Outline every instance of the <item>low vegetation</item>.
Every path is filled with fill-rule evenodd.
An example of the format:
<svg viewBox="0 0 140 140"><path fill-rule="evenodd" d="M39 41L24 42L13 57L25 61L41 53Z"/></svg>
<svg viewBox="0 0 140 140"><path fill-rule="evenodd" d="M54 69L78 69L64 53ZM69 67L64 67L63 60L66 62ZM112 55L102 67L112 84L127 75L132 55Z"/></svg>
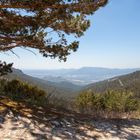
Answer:
<svg viewBox="0 0 140 140"><path fill-rule="evenodd" d="M91 90L97 93L103 93L110 90L116 91L120 90L133 92L133 94L136 94L134 95L138 97L136 98L140 98L140 71L137 71L129 74L116 77L102 81L88 85L86 90Z"/></svg>
<svg viewBox="0 0 140 140"><path fill-rule="evenodd" d="M127 91L109 91L101 94L92 92L94 91L89 90L87 91L85 91L79 94L75 101L77 109L81 112L83 112L91 114L98 114L99 116L100 112L102 115L103 113L106 114L119 114L120 117L123 113L128 113L130 114L136 112L140 112L140 98L136 97L134 93Z"/></svg>
<svg viewBox="0 0 140 140"><path fill-rule="evenodd" d="M2 79L1 81L0 79L0 94L3 95L7 96L14 100L24 101L35 104L45 104L45 99L47 95L45 91L41 89L40 90L37 86L29 85L29 84L16 79L14 80L9 81L9 80Z"/></svg>
<svg viewBox="0 0 140 140"><path fill-rule="evenodd" d="M78 96L73 99L64 99L56 97L53 97L49 95L44 91L35 86L31 85L28 84L18 80L11 80L11 81L3 79L4 80L0 80L0 92L1 96L6 96L10 97L10 99L34 104L39 106L43 106L47 107L48 105L55 108L68 109L72 111L79 112L83 114L88 114L103 117L120 117L125 113L129 114L133 114L133 117L136 117L140 115L140 98L136 96L137 95L132 92L128 91L123 91L111 90L104 93L95 93L91 90L84 91L79 94Z"/></svg>

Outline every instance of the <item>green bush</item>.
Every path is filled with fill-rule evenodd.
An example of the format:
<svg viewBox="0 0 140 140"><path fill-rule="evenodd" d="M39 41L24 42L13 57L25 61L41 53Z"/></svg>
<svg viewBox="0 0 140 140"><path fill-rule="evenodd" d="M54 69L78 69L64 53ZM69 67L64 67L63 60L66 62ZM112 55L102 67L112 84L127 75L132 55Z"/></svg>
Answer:
<svg viewBox="0 0 140 140"><path fill-rule="evenodd" d="M137 109L138 103L136 99L134 98L134 94L132 92L116 91L108 91L108 92L104 94L104 101L106 110L109 111L125 112L132 111Z"/></svg>
<svg viewBox="0 0 140 140"><path fill-rule="evenodd" d="M100 94L96 94L89 90L90 91L80 93L78 97L76 99L76 104L80 111L82 112L85 111L83 112L98 111L104 109L104 99L102 95Z"/></svg>
<svg viewBox="0 0 140 140"><path fill-rule="evenodd" d="M97 111L115 112L126 112L135 111L139 109L140 107L140 102L138 98L135 98L134 94L132 92L122 91L109 91L103 94L96 94L91 91L87 91L79 94L75 101L75 103L80 112L89 112L91 113Z"/></svg>
<svg viewBox="0 0 140 140"><path fill-rule="evenodd" d="M2 92L6 95L10 96L13 99L25 101L28 101L36 103L39 102L44 101L46 96L46 92L43 90L38 88L38 87L31 85L28 84L24 82L17 80L6 81L5 79L3 83L3 79L0 83L0 88Z"/></svg>
<svg viewBox="0 0 140 140"><path fill-rule="evenodd" d="M0 82L0 94L4 94L4 88L7 83L7 80L5 79L1 79Z"/></svg>
<svg viewBox="0 0 140 140"><path fill-rule="evenodd" d="M85 92L87 93L83 92L76 98L76 104L79 110L82 112L84 111L85 112L92 110L93 106L93 102L94 98L95 97L93 93L89 91Z"/></svg>

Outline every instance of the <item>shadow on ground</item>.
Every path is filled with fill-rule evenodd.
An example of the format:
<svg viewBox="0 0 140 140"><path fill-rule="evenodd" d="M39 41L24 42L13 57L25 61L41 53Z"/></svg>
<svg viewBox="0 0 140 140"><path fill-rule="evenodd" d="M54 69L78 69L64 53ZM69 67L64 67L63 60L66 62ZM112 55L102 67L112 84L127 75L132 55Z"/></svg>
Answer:
<svg viewBox="0 0 140 140"><path fill-rule="evenodd" d="M21 102L11 100L10 98L6 97L2 96L4 97L0 97L0 138L2 140L5 138L10 138L10 140L17 140L15 139L22 140L45 140L49 139L50 140L56 139L69 140L67 139L76 140L81 140L79 139L88 140L109 139L114 138L132 140L140 139L140 120L133 119L129 120L115 119L108 120L106 119L101 119L93 118L88 116L67 111L66 110L50 108L51 107L44 108L31 105Z"/></svg>

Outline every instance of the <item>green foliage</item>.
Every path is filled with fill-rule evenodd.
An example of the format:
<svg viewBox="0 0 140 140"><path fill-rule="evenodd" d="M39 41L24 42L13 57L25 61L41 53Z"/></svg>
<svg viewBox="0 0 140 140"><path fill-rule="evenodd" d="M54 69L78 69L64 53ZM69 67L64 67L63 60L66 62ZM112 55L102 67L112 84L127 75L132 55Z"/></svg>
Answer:
<svg viewBox="0 0 140 140"><path fill-rule="evenodd" d="M103 81L91 84L91 86L87 87L89 89L97 93L103 93L109 90L113 90L113 91L115 90L116 91L117 89L118 93L120 89L120 93L121 92L125 90L126 92L126 90L134 93L136 98L140 98L140 71L137 71L126 75L119 76L115 78L108 80Z"/></svg>
<svg viewBox="0 0 140 140"><path fill-rule="evenodd" d="M134 92L126 91L114 91L112 90L101 94L92 92L92 90L85 91L79 94L74 101L72 100L67 100L62 98L52 97L47 96L47 95L44 91L40 89L35 86L16 80L9 81L7 80L1 79L0 82L0 94L3 95L7 96L14 100L19 101L25 101L25 102L37 105L41 105L45 106L49 104L49 105L54 107L56 108L69 109L74 111L77 110L83 113L95 114L100 116L99 114L105 113L109 114L114 112L119 114L124 113L136 112L140 113L140 98L139 98L132 93Z"/></svg>
<svg viewBox="0 0 140 140"><path fill-rule="evenodd" d="M25 48L27 47L32 48L40 50L39 51L44 57L59 58L59 60L63 60L66 61L67 56L72 52L77 50L79 43L77 40L77 37L81 37L90 26L90 21L88 16L91 15L101 7L105 6L109 0L80 0L76 1L70 0L2 0L0 3L0 51L8 51L14 48L19 47ZM67 39L69 35L75 36L75 40L71 42Z"/></svg>
<svg viewBox="0 0 140 140"><path fill-rule="evenodd" d="M11 70L13 63L8 64L5 62L0 61L0 76L6 75L7 73L11 73L12 72L12 68Z"/></svg>
<svg viewBox="0 0 140 140"><path fill-rule="evenodd" d="M84 92L79 95L76 100L76 103L79 108L81 112L91 110L92 106L93 108L94 94L91 92L89 91L85 94Z"/></svg>
<svg viewBox="0 0 140 140"><path fill-rule="evenodd" d="M26 101L35 103L42 102L43 102L47 94L46 95L45 91L42 90L35 86L31 85L28 84L18 80L6 81L8 80L1 80L0 83L0 87L1 93L2 93L11 97L12 99Z"/></svg>
<svg viewBox="0 0 140 140"><path fill-rule="evenodd" d="M132 92L116 91L109 91L103 94L96 94L89 90L90 91L83 92L76 98L76 102L75 100L77 106L80 111L90 112L97 111L115 112L126 112L135 111L139 109L140 108L139 103L139 99L137 98L135 98L134 94Z"/></svg>
<svg viewBox="0 0 140 140"><path fill-rule="evenodd" d="M131 92L127 92L121 91L123 92L119 91L120 92L116 91L107 91L109 92L105 93L104 98L105 106L108 111L114 111L121 112L132 111L137 109L138 103L136 99L134 98L134 94Z"/></svg>
<svg viewBox="0 0 140 140"><path fill-rule="evenodd" d="M7 80L3 79L1 79L0 82L0 94L3 94L4 92L4 88L7 83Z"/></svg>

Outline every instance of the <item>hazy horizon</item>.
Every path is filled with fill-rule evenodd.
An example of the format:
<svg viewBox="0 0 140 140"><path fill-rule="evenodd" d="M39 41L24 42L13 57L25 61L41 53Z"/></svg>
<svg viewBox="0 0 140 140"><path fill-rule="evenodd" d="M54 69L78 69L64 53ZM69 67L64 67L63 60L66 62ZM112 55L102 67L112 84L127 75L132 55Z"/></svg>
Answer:
<svg viewBox="0 0 140 140"><path fill-rule="evenodd" d="M38 68L34 69L22 68L20 69L23 70L64 70L62 69L66 70L71 69L76 69L89 68L98 68L103 69L101 68L106 69L140 69L140 67L135 67L129 68L131 67L125 68L119 68L113 67L115 68L107 67L102 67L88 66L81 66L83 67L79 67L73 68L74 67L68 68L53 68L55 69L50 68L46 68L42 69L44 68L40 69L36 69ZM18 69L20 68L15 68Z"/></svg>

